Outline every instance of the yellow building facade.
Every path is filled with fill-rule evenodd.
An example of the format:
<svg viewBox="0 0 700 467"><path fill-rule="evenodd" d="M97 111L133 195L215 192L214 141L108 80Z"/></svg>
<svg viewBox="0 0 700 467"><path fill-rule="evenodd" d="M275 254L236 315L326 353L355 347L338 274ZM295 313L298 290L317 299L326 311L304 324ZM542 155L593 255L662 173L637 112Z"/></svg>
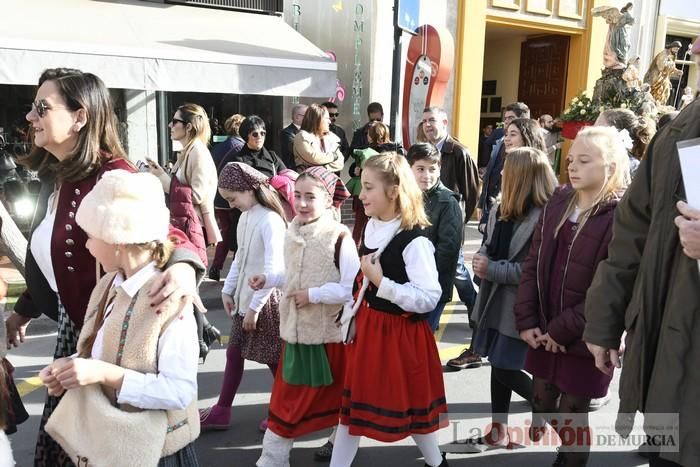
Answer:
<svg viewBox="0 0 700 467"><path fill-rule="evenodd" d="M500 109L509 103L516 101L523 91L518 83L523 64L520 59L526 52L525 43L548 37L555 37L568 44L564 66L556 67L558 76L565 80L556 100L562 104L549 104L555 117L563 110L563 105L584 89L590 94L603 66L602 54L608 26L601 18L592 19L590 12L592 8L613 2L597 0L459 0L458 5L455 68L455 94L452 119L453 131L457 137L471 148L477 148L480 127L485 118L500 120ZM545 100L549 97L545 86L531 94ZM534 111L532 118L540 116Z"/></svg>

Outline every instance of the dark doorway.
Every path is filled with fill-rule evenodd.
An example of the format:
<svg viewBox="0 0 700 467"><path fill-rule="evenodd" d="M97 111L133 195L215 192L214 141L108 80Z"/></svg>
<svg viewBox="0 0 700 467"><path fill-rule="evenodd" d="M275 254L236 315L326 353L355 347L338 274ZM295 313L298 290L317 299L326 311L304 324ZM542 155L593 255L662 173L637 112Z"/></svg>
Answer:
<svg viewBox="0 0 700 467"><path fill-rule="evenodd" d="M555 117L559 115L565 106L565 98L569 48L569 37L562 35L548 35L529 39L521 44L521 52L518 95L518 100L527 104L531 111L531 118L537 118L543 114L549 114Z"/></svg>

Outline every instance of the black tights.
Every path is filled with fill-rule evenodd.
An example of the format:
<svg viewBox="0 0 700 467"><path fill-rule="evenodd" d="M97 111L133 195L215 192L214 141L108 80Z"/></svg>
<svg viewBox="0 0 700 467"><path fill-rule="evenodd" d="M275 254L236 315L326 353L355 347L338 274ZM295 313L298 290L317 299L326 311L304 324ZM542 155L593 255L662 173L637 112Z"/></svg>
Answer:
<svg viewBox="0 0 700 467"><path fill-rule="evenodd" d="M512 393L515 392L531 404L533 396L533 386L531 378L522 370L512 370L492 367L490 384L492 417L494 423L507 424Z"/></svg>
<svg viewBox="0 0 700 467"><path fill-rule="evenodd" d="M533 420L543 419L547 421L559 435L562 442L561 452L566 460L565 467L582 467L586 465L589 456L590 446L590 433L588 429L588 413L591 399L572 395L561 391L557 386L536 376L533 380ZM554 414L576 414L568 415L565 419Z"/></svg>

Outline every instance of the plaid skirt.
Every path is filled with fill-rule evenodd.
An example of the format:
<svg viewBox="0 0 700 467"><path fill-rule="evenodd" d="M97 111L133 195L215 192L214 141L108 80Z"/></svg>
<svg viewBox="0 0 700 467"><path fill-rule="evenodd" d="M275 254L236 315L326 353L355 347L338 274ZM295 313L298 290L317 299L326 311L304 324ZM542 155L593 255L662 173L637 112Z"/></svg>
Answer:
<svg viewBox="0 0 700 467"><path fill-rule="evenodd" d="M278 289L274 289L259 315L255 331L251 332L244 331L242 326L243 316L236 314L233 318L229 345L240 346L243 359L255 361L262 364L273 365L279 363L282 346L279 329L280 325L279 308L281 293Z"/></svg>
<svg viewBox="0 0 700 467"><path fill-rule="evenodd" d="M159 460L158 467L198 467L199 465L194 447L194 443L191 443L173 454L172 454Z"/></svg>
<svg viewBox="0 0 700 467"><path fill-rule="evenodd" d="M59 403L62 397L47 396L40 423L39 432L35 452L35 467L72 467L75 465L63 450L60 445L53 440L46 432L44 428L46 422ZM71 320L59 298L58 313L58 325L57 342L54 354L54 359L67 357L77 352L77 343L80 330Z"/></svg>

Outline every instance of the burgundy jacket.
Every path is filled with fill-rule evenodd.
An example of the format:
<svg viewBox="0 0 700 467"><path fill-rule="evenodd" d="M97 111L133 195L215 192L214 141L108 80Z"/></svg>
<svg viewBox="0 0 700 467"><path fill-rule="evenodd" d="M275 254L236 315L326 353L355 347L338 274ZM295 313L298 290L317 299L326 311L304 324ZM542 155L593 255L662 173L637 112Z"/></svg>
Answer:
<svg viewBox="0 0 700 467"><path fill-rule="evenodd" d="M172 226L183 232L194 246L200 258L206 267L207 263L206 242L203 229L192 201L192 188L188 185L181 183L175 175L171 179L169 195L170 222Z"/></svg>
<svg viewBox="0 0 700 467"><path fill-rule="evenodd" d="M567 354L592 357L582 340L585 323L584 309L586 292L590 286L598 264L608 256L608 245L611 239L614 210L617 204L617 199L602 203L595 208L593 214L584 225L571 245L568 261L564 264L554 264L552 258L556 257L557 241L553 234L563 215L573 190L569 185L557 189L545 207L535 228L529 253L523 267L514 310L516 319L516 329L520 331L538 327L544 333L548 332L557 343L566 347ZM556 301L562 305L551 310L549 297L552 292L549 287L552 274L564 274L561 299Z"/></svg>
<svg viewBox="0 0 700 467"><path fill-rule="evenodd" d="M51 243L51 255L58 291L62 303L71 319L78 327L82 327L83 320L90 295L96 283L99 272L96 266L96 261L85 246L87 235L75 222L75 213L83 198L94 186L99 178L105 171L119 169L135 171L134 167L125 159L115 158L107 161L99 172L76 182L63 182L60 190ZM36 262L28 244L25 268L26 291L18 299L14 310L20 315L35 318L44 314L57 321L58 298L51 288ZM169 234L176 242L182 260L192 263L195 269L203 269L193 247L182 232L171 228ZM45 217L49 198L54 186L54 181L43 181L33 220L29 241L34 230Z"/></svg>

